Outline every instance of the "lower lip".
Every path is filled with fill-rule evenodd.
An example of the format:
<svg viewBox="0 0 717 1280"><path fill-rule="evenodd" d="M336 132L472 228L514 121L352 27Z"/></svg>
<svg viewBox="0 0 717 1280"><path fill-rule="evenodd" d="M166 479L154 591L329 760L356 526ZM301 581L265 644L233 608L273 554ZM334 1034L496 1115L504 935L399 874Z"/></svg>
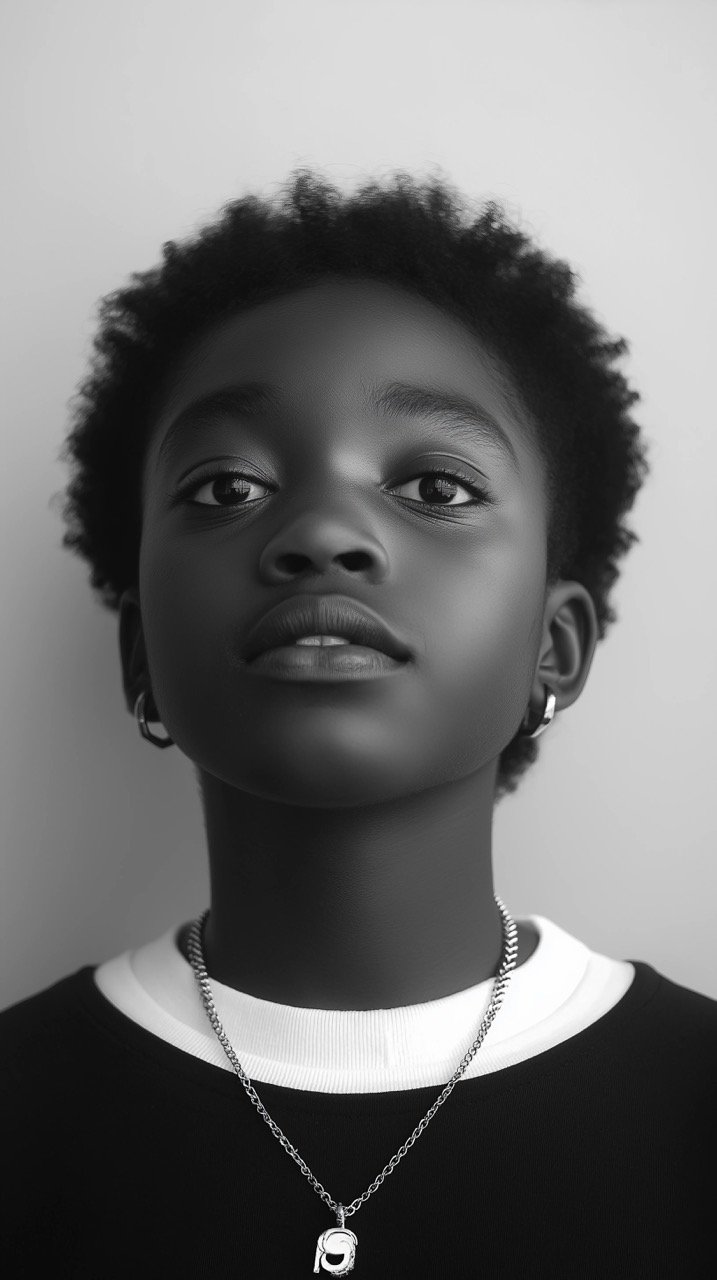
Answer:
<svg viewBox="0 0 717 1280"><path fill-rule="evenodd" d="M295 645L278 647L266 651L246 664L249 671L284 680L313 681L331 681L366 678L388 675L407 665L406 661L399 661L382 652L369 647L348 644L323 646Z"/></svg>

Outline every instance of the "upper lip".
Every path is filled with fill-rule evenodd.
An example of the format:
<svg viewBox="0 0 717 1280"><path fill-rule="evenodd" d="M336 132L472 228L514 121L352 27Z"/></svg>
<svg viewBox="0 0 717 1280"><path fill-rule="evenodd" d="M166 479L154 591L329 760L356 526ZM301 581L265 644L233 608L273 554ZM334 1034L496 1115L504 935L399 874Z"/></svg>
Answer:
<svg viewBox="0 0 717 1280"><path fill-rule="evenodd" d="M250 661L265 650L293 643L298 637L322 634L338 636L358 644L379 650L398 660L407 660L411 655L411 650L379 616L367 607L346 596L335 594L302 594L281 602L263 616L247 635L242 655L246 661Z"/></svg>

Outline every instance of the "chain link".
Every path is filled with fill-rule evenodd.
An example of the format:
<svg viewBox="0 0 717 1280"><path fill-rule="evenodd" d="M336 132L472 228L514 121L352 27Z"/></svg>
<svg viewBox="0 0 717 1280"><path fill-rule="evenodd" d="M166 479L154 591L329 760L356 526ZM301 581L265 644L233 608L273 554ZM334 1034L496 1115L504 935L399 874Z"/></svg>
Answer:
<svg viewBox="0 0 717 1280"><path fill-rule="evenodd" d="M192 924L188 939L188 950L205 1009L214 1030L235 1072L238 1076L252 1102L281 1144L294 1160L320 1197L333 1212L347 1218L354 1214L392 1171L422 1133L442 1103L446 1100L474 1057L493 1021L503 999L518 953L517 928L499 896L494 894L494 899L501 913L503 924L504 941L503 958L495 979L490 1003L472 1046L434 1104L368 1189L347 1207L333 1200L265 1109L239 1062L219 1018L211 992L202 949L202 936L209 913L208 909Z"/></svg>

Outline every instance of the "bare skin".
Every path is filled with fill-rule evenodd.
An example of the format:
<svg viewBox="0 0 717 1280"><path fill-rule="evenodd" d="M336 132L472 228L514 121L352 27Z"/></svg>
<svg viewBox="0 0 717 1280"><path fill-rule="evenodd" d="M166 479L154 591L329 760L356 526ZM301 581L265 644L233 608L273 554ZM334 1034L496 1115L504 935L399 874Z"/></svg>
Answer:
<svg viewBox="0 0 717 1280"><path fill-rule="evenodd" d="M509 376L465 327L424 300L378 281L333 279L251 308L216 325L180 353L156 401L143 475L143 527L138 584L121 598L119 638L127 710L143 689L152 690L148 710L195 766L203 803L211 890L205 950L210 977L260 998L298 1007L329 1009L389 1008L441 998L495 976L502 953L501 919L493 897L492 824L498 757L528 717L531 728L541 719L547 685L557 694L557 714L577 700L588 676L598 634L593 601L578 582L546 583L547 506L543 463ZM410 661L388 677L314 684L272 680L252 673L237 653L247 632L274 604L304 592L339 592L369 606L397 630L412 650ZM396 379L459 393L486 409L508 438L516 458L481 434L459 438L442 419L378 413L370 404L369 390ZM280 405L247 415L227 411L189 420L159 449L171 424L200 396L245 379L271 383ZM419 479L457 466L489 495L483 502L457 479L440 506ZM538 942L532 926L520 924L518 965L526 962ZM220 473L227 468L251 481L233 493Z"/></svg>

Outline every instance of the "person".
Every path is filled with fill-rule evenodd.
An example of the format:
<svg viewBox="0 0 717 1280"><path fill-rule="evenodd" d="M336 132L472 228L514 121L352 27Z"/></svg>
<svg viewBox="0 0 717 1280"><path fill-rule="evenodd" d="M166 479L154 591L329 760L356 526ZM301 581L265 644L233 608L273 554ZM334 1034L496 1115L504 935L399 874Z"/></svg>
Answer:
<svg viewBox="0 0 717 1280"><path fill-rule="evenodd" d="M62 456L72 464L63 545L90 565L92 590L117 614L124 695L142 750L175 746L191 761L200 786L210 877L210 905L155 940L79 970L1 1014L4 1158L12 1173L0 1244L4 1275L179 1277L346 1275L365 1277L672 1277L694 1275L706 1244L714 1186L717 1001L675 983L645 961L606 957L539 913L514 919L493 886L492 823L495 805L513 791L585 687L596 646L616 618L609 594L636 534L623 523L648 472L647 446L630 411L639 397L617 365L629 346L608 333L577 295L577 273L536 244L493 199L476 209L445 181L398 174L343 195L310 170L298 170L276 202L247 194L186 242L166 242L161 263L102 300L92 368L79 390Z"/></svg>

